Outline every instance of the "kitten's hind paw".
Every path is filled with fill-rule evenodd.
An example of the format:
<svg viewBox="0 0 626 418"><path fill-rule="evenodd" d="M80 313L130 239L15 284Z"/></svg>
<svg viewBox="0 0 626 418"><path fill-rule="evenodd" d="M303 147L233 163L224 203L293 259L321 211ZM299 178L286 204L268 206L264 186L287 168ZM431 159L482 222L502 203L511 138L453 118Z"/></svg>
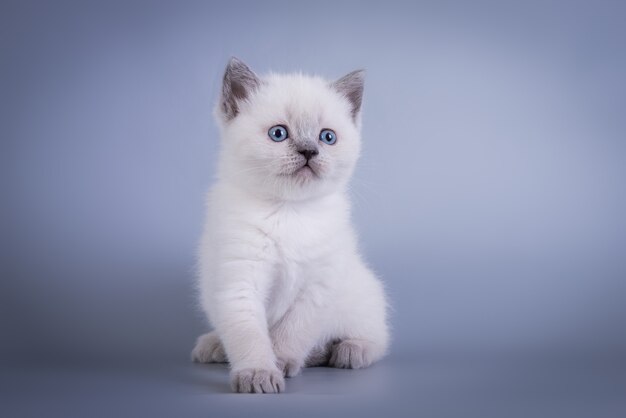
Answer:
<svg viewBox="0 0 626 418"><path fill-rule="evenodd" d="M282 373L278 369L272 370L249 368L231 372L231 386L234 391L240 393L279 393L284 391L285 387L284 379Z"/></svg>
<svg viewBox="0 0 626 418"><path fill-rule="evenodd" d="M346 339L337 343L332 346L330 359L328 364L330 367L341 368L346 368L357 369L367 367L373 362L372 353L372 343L368 341L356 339Z"/></svg>
<svg viewBox="0 0 626 418"><path fill-rule="evenodd" d="M219 338L215 332L209 332L209 333L202 335L198 338L195 346L191 354L191 358L193 362L204 363L224 363L228 361L222 344Z"/></svg>

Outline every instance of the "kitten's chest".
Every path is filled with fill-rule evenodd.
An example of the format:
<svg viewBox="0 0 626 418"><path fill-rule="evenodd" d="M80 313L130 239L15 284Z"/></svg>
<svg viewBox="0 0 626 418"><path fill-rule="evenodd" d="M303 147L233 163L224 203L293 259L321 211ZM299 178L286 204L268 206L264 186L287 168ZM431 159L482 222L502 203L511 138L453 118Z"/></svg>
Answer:
<svg viewBox="0 0 626 418"><path fill-rule="evenodd" d="M342 231L341 224L331 217L324 214L304 213L286 210L269 219L267 230L267 235L275 249L278 263L283 265L287 270L298 270L298 267L304 267L311 263L318 263L332 252L333 242L333 237Z"/></svg>

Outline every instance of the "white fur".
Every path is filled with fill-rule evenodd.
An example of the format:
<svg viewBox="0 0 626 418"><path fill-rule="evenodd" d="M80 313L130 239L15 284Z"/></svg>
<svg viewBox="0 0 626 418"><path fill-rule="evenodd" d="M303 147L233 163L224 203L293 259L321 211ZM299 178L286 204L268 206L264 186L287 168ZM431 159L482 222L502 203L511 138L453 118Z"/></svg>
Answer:
<svg viewBox="0 0 626 418"><path fill-rule="evenodd" d="M350 221L350 205L346 189L360 151L360 118L352 118L350 101L324 79L297 75L268 75L241 105L238 116L228 120L218 106L216 115L223 131L218 180L209 194L207 220L199 251L199 285L202 305L215 331L200 337L192 355L197 362L224 361L223 350L230 364L233 389L242 392L279 392L285 387L281 377L296 375L305 364L328 364L338 367L365 367L383 356L388 346L385 296L381 283L365 265L358 251L356 236ZM317 176L308 171L292 174L304 161L294 148L299 144L315 145L320 153L312 160ZM290 138L277 144L268 137L269 128L280 123L288 128ZM334 129L338 139L335 145L322 144L317 137L323 128Z"/></svg>

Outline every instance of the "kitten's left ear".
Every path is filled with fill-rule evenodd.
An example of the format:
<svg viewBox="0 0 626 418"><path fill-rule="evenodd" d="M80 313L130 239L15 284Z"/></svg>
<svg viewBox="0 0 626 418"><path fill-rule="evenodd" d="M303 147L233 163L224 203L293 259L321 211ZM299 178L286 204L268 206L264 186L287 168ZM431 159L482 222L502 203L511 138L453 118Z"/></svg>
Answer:
<svg viewBox="0 0 626 418"><path fill-rule="evenodd" d="M356 70L340 78L332 83L332 87L334 88L348 99L351 105L351 113L354 120L360 112L364 88L364 82L365 70Z"/></svg>

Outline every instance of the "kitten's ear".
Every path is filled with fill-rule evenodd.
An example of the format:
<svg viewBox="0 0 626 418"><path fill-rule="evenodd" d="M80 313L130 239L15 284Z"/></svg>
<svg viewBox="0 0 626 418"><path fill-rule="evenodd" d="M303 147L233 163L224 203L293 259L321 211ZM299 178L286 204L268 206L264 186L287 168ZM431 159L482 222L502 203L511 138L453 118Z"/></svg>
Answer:
<svg viewBox="0 0 626 418"><path fill-rule="evenodd" d="M240 107L240 103L248 98L253 91L260 85L260 80L252 70L242 61L233 56L229 61L224 74L220 107L223 116L226 121L233 119L239 113Z"/></svg>
<svg viewBox="0 0 626 418"><path fill-rule="evenodd" d="M351 114L355 120L361 108L364 86L364 82L365 70L356 70L340 78L332 83L333 88L334 88L348 99L351 105Z"/></svg>

